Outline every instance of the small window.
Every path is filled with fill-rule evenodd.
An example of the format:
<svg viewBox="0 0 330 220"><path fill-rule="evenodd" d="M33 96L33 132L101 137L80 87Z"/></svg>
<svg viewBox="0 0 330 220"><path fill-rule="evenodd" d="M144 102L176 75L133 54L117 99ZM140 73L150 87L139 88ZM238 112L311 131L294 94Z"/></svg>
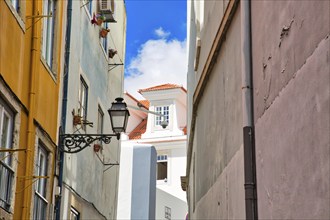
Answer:
<svg viewBox="0 0 330 220"><path fill-rule="evenodd" d="M107 37L103 37L105 38L100 38L101 40L102 48L104 49L105 53L107 53L108 41ZM108 29L108 23L103 23L103 25L102 25L104 29Z"/></svg>
<svg viewBox="0 0 330 220"><path fill-rule="evenodd" d="M18 0L10 0L15 10L19 13L20 11L19 12L20 8L20 1Z"/></svg>
<svg viewBox="0 0 330 220"><path fill-rule="evenodd" d="M46 198L47 180L46 175L47 177L48 161L48 153L45 148L40 144L39 144L38 148L37 165L36 163L37 177L38 179L36 183L36 187L34 201L34 208L33 219L37 220L38 219L46 219L48 202Z"/></svg>
<svg viewBox="0 0 330 220"><path fill-rule="evenodd" d="M53 53L54 35L54 31L55 23L54 25L55 19L55 0L43 0L43 14L46 15L51 15L51 17L47 17L43 18L43 30L42 51L42 55L50 69L52 69Z"/></svg>
<svg viewBox="0 0 330 220"><path fill-rule="evenodd" d="M91 17L93 13L93 0L83 0L83 4L87 9L88 12Z"/></svg>
<svg viewBox="0 0 330 220"><path fill-rule="evenodd" d="M88 87L84 79L81 76L80 80L79 95L79 117L80 115L82 119L86 121L87 119L87 113L88 95ZM85 129L85 125L83 128Z"/></svg>
<svg viewBox="0 0 330 220"><path fill-rule="evenodd" d="M170 208L166 206L165 207L165 219L170 220L171 220L171 208Z"/></svg>
<svg viewBox="0 0 330 220"><path fill-rule="evenodd" d="M103 134L103 128L104 118L104 114L100 106L98 108L98 119L97 123L98 121L97 128L97 133L99 134Z"/></svg>
<svg viewBox="0 0 330 220"><path fill-rule="evenodd" d="M157 106L156 109L156 113L158 113L164 115L164 116L165 117L156 115L155 122L156 125L161 125L161 122L165 120L168 124L169 122L169 106Z"/></svg>
<svg viewBox="0 0 330 220"><path fill-rule="evenodd" d="M157 180L164 180L166 183L168 176L167 177L168 168L168 164L167 155L158 155L157 158Z"/></svg>
<svg viewBox="0 0 330 220"><path fill-rule="evenodd" d="M8 152L0 152L0 207L4 208L5 210L9 211L11 202L12 190L13 183L14 179L14 172L12 168L12 155ZM14 115L12 111L7 107L0 98L0 142L1 148L9 149L13 148L12 147L13 123Z"/></svg>
<svg viewBox="0 0 330 220"><path fill-rule="evenodd" d="M104 114L100 106L98 108L98 112L97 127L97 134L103 134L103 130L104 118ZM102 145L102 141L100 140L97 141L98 144Z"/></svg>
<svg viewBox="0 0 330 220"><path fill-rule="evenodd" d="M70 214L70 220L80 220L80 213L73 207L71 207Z"/></svg>

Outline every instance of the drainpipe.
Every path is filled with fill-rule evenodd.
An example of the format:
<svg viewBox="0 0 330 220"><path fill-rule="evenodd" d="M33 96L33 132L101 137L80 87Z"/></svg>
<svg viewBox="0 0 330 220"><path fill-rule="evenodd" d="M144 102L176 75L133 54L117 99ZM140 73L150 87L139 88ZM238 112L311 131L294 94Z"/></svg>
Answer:
<svg viewBox="0 0 330 220"><path fill-rule="evenodd" d="M72 7L72 0L68 0L67 9L67 24L66 29L65 50L64 64L63 83L63 92L62 103L60 129L59 133L65 133L66 119L67 108L68 92L68 86L69 66L70 56L71 34L71 29ZM62 187L63 183L63 174L64 156L64 152L60 151L59 152L60 157L59 164L59 169L58 186L60 190L60 194L57 198L55 206L56 218L56 220L60 220L61 206ZM60 142L60 137L59 140L58 147L61 143Z"/></svg>
<svg viewBox="0 0 330 220"><path fill-rule="evenodd" d="M35 113L35 84L38 68L37 69L38 51L38 24L35 24L35 18L32 18L31 22L32 26L31 41L30 74L29 85L29 105L28 103L29 108L27 130L27 137L26 141L27 147L26 151L25 176L33 176L33 168L34 146L34 125L33 121ZM30 219L30 214L31 200L32 196L31 194L32 190L30 190L32 186L32 178L26 178L24 184L24 197L22 211L22 219ZM38 1L32 1L32 14L37 16L38 12Z"/></svg>
<svg viewBox="0 0 330 220"><path fill-rule="evenodd" d="M241 52L242 59L242 98L243 120L243 131L244 165L244 175L245 181L244 185L245 189L245 199L246 219L250 220L254 220L258 219L257 201L256 178L256 170L255 147L254 122L253 101L253 86L252 63L251 31L251 0L244 0L239 3L241 3L241 31L242 37L241 36L242 54Z"/></svg>

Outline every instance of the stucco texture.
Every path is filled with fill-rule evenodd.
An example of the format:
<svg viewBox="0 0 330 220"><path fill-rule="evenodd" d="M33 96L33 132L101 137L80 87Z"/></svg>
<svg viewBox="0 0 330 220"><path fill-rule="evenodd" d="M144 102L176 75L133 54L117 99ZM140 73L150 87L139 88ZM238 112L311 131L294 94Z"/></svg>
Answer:
<svg viewBox="0 0 330 220"><path fill-rule="evenodd" d="M197 219L238 219L244 217L244 195L242 141L242 118L241 89L240 22L240 13L238 10L234 17L231 25L227 33L227 40L223 45L218 56L217 61L208 80L208 84L200 101L197 114L196 131L195 153L196 157L196 177L195 190L196 209L193 217Z"/></svg>
<svg viewBox="0 0 330 220"><path fill-rule="evenodd" d="M252 10L253 30L260 30L259 32L253 31L253 61L255 92L255 118L258 208L260 219L330 219L330 156L329 141L330 107L329 34L329 1L269 1L261 2L252 2ZM280 35L283 24L287 26L281 39Z"/></svg>

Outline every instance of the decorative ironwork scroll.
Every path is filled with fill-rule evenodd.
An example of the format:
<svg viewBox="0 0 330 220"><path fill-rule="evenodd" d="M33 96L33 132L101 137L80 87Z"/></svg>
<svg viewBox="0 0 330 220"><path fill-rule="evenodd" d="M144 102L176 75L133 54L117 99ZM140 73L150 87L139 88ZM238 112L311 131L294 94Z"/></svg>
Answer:
<svg viewBox="0 0 330 220"><path fill-rule="evenodd" d="M111 142L111 138L116 136L118 140L120 134L60 134L60 150L66 153L75 153L79 152L87 147L90 147L92 143L98 140L99 140L103 143L108 144Z"/></svg>

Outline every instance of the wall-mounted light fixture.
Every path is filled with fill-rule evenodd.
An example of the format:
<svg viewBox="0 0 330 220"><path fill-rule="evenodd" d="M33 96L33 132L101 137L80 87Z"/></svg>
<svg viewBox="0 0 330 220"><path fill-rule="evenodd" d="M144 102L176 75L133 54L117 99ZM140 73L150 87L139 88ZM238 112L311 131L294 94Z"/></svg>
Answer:
<svg viewBox="0 0 330 220"><path fill-rule="evenodd" d="M125 102L123 102L123 98L115 98L116 102L113 102L111 107L108 111L110 118L111 123L114 134L60 134L60 142L59 146L60 150L66 153L76 153L81 151L87 147L91 146L92 143L98 140L106 144L110 143L112 137L116 137L119 141L121 132L125 132L126 130L128 119L130 115Z"/></svg>

